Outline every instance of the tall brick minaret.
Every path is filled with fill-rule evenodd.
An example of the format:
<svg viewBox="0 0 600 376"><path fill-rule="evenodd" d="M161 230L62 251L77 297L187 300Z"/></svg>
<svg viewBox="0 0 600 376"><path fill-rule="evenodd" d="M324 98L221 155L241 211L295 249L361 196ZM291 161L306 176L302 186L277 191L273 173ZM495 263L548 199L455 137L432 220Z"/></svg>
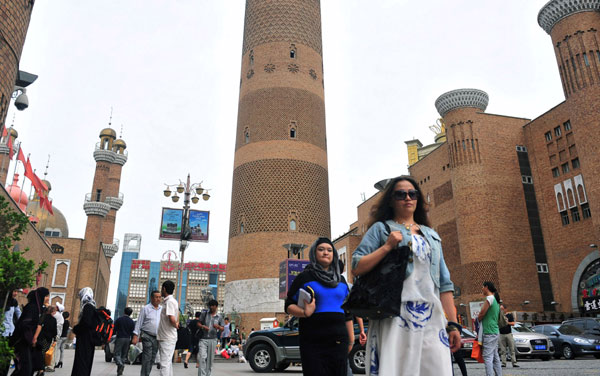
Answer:
<svg viewBox="0 0 600 376"><path fill-rule="evenodd" d="M10 159L10 145L12 142L13 152L13 160L16 159L16 154L18 150L16 140L18 136L18 132L13 128L7 128L7 134L5 137L1 137L1 130L0 133L0 185L6 186L9 171Z"/></svg>
<svg viewBox="0 0 600 376"><path fill-rule="evenodd" d="M283 314L283 303L278 297L278 283L279 263L289 256L284 244L299 244L310 245L317 237L330 235L330 215L325 118L320 4L320 0L247 0L246 5L237 129L236 136L225 302L225 312L239 312L246 327L257 327L259 319Z"/></svg>
<svg viewBox="0 0 600 376"><path fill-rule="evenodd" d="M34 4L34 0L23 0L17 1L1 0L0 3L0 103L0 134L5 122L7 111L14 88L18 72L19 64Z"/></svg>
<svg viewBox="0 0 600 376"><path fill-rule="evenodd" d="M598 129L600 129L600 117L597 112L600 105L600 1L566 0L551 0L538 13L538 24L550 35L554 49L558 68L565 97L565 101L559 105L565 114L570 114L569 118L563 118L562 122L568 120L573 128L574 140L567 140L567 145L572 144L577 145L569 148L571 156L578 155L581 165L581 171L589 197L600 196L600 175L594 167L600 165L600 155L597 151L600 140ZM600 211L600 203L597 199L589 201L595 233L593 238L600 239L600 223L598 215Z"/></svg>
<svg viewBox="0 0 600 376"><path fill-rule="evenodd" d="M76 290L87 286L93 288L95 295L95 299L98 305L105 305L107 296L110 277L110 261L118 250L118 242L113 239L115 225L116 213L123 203L123 196L119 191L122 167L127 160L126 145L124 141L116 138L116 132L108 127L100 132L100 142L95 146L94 157L96 161L96 169L92 186L92 191L86 195L83 207L88 218L82 252L79 259L78 274L76 284Z"/></svg>

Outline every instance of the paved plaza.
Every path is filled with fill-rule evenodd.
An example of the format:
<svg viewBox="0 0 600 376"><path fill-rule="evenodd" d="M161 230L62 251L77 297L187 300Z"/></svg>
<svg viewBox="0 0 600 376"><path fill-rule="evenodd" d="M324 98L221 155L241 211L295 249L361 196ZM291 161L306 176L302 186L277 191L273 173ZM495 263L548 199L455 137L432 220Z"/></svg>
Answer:
<svg viewBox="0 0 600 376"><path fill-rule="evenodd" d="M523 359L519 360L521 368L504 368L503 376L532 376L536 375L563 376L576 376L599 375L600 361L592 357L586 357L573 360L556 360L546 361ZM235 361L226 361L218 359L213 368L212 376L258 375L250 367L247 363L239 363ZM116 375L116 364L104 362L104 351L96 351L92 375L95 376ZM73 362L74 350L68 349L65 354L64 368L58 369L52 374L57 376L70 375ZM191 363L186 370L182 363L175 363L174 368L174 375L181 376L189 376L198 374L195 364ZM473 362L467 362L468 376L485 376L483 365ZM123 376L138 376L140 372L140 365L127 365ZM290 367L284 372L272 373L268 375L302 375L301 367ZM457 376L462 375L455 364L454 369ZM155 367L151 374L159 376L159 372Z"/></svg>

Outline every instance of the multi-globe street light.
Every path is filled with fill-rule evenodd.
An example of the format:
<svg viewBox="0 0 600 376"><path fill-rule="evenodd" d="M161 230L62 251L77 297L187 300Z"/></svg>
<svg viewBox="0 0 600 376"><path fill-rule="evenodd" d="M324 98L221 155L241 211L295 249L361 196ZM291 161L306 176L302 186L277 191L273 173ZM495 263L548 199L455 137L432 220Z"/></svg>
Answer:
<svg viewBox="0 0 600 376"><path fill-rule="evenodd" d="M201 186L202 182L198 183L190 183L190 174L188 173L186 182L184 183L180 180L179 184L164 184L168 187L163 192L165 197L171 197L172 201L176 203L181 199L179 195L183 194L183 212L182 229L180 239L180 254L181 252L180 264L178 270L178 278L177 289L178 303L181 304L182 292L183 267L184 263L184 253L189 243L191 236L191 229L189 225L189 218L190 202L196 205L199 201L199 196L201 196L204 201L208 201L210 198L209 190L204 188ZM174 187L175 193L171 196L172 192L170 187Z"/></svg>

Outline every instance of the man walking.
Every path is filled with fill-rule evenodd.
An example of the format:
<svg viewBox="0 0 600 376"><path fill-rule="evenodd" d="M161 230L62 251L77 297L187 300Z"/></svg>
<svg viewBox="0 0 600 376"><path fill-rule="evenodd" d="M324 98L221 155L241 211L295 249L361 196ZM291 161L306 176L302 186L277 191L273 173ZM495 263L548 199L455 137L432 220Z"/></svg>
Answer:
<svg viewBox="0 0 600 376"><path fill-rule="evenodd" d="M200 365L198 376L210 376L215 353L218 335L217 331L222 331L224 328L224 321L220 314L217 313L218 303L215 299L208 302L209 310L202 313L200 320L200 327L203 331L203 335L200 341L199 351Z"/></svg>
<svg viewBox="0 0 600 376"><path fill-rule="evenodd" d="M157 333L160 320L160 315L162 310L161 301L161 293L155 289L151 294L151 303L144 306L141 310L133 332L132 344L136 345L140 339L143 347L142 358L142 364L140 376L149 376L158 351Z"/></svg>
<svg viewBox="0 0 600 376"><path fill-rule="evenodd" d="M516 357L515 352L515 348L514 339L512 333L512 328L515 324L514 316L510 313L506 313L506 306L503 304L500 305L501 313L499 314L504 315L507 325L499 328L500 337L499 342L499 347L502 365L502 367L506 367L506 358L507 352L510 352L511 360L513 367L519 367Z"/></svg>
<svg viewBox="0 0 600 376"><path fill-rule="evenodd" d="M122 376L124 369L124 359L127 359L127 356L132 335L136 325L130 317L133 311L129 306L124 309L124 315L118 318L115 322L114 330L116 334L116 339L114 349L114 354L115 362L117 365L117 376Z"/></svg>
<svg viewBox="0 0 600 376"><path fill-rule="evenodd" d="M482 323L483 329L483 356L486 372L486 376L498 376L502 376L502 371L500 359L498 353L498 345L499 335L498 320L500 311L497 290L492 282L487 281L483 283L482 293L486 298L477 319Z"/></svg>
<svg viewBox="0 0 600 376"><path fill-rule="evenodd" d="M162 308L157 335L160 358L160 376L173 376L172 365L172 360L177 338L177 329L179 329L179 318L178 303L173 296L175 285L172 281L168 280L162 284L161 294L163 298Z"/></svg>

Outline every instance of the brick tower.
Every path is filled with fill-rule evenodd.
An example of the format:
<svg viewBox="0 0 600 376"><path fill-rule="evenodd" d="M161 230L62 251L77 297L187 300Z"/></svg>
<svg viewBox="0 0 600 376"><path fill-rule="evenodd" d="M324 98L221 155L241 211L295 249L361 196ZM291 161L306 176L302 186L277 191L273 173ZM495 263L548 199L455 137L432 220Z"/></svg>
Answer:
<svg viewBox="0 0 600 376"><path fill-rule="evenodd" d="M0 3L0 36L0 134L4 124L10 99L14 89L18 71L19 64L29 24L34 2L33 0L25 1L17 1L1 0ZM4 185L4 179L0 182Z"/></svg>
<svg viewBox="0 0 600 376"><path fill-rule="evenodd" d="M96 161L96 168L91 192L86 195L83 207L88 218L86 227L82 253L79 259L78 273L76 282L77 290L83 287L92 287L95 293L95 299L98 305L105 305L107 296L110 276L110 261L118 250L118 240L113 239L116 215L123 202L123 196L119 191L122 167L127 160L126 145L124 141L116 138L116 132L108 127L100 132L100 142L95 146L94 157Z"/></svg>
<svg viewBox="0 0 600 376"><path fill-rule="evenodd" d="M554 48L563 89L566 99L564 103L565 112L570 114L570 121L573 127L577 129L575 140L576 145L582 160L581 166L589 196L600 197L600 176L594 168L600 165L600 155L597 151L600 140L598 133L600 121L597 110L600 105L600 54L599 46L600 14L600 1L566 0L553 0L546 4L540 11L538 17L538 23L551 37ZM600 201L591 199L589 203L592 213L600 213ZM600 238L600 224L596 223L595 228L596 239ZM599 221L597 216L593 221Z"/></svg>
<svg viewBox="0 0 600 376"><path fill-rule="evenodd" d="M324 97L320 8L320 0L247 0L246 5L237 129L236 136L225 301L225 312L239 312L246 328L257 327L259 318L272 317L283 312L283 303L278 298L278 264L289 256L285 244L309 245L319 236L330 236L330 219Z"/></svg>

